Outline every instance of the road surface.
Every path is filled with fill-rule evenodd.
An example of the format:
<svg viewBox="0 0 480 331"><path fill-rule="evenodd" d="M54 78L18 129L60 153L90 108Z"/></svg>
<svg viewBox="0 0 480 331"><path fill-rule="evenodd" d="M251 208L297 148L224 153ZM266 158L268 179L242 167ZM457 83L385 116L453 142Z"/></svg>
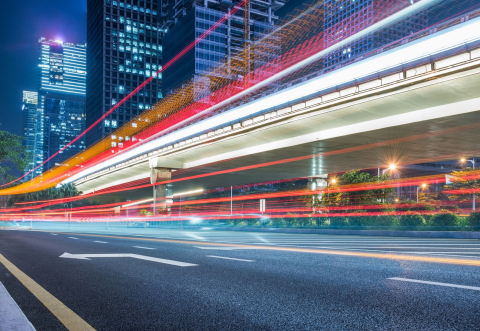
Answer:
<svg viewBox="0 0 480 331"><path fill-rule="evenodd" d="M18 230L0 230L0 281L37 330L72 330L82 323L97 330L471 330L480 329L480 240L373 237L214 231L208 230L172 230L124 229L97 233L49 232ZM70 311L80 324L70 323L65 311ZM39 287L52 297L37 298ZM59 300L60 304L52 305L53 300ZM12 273L12 265L19 270Z"/></svg>

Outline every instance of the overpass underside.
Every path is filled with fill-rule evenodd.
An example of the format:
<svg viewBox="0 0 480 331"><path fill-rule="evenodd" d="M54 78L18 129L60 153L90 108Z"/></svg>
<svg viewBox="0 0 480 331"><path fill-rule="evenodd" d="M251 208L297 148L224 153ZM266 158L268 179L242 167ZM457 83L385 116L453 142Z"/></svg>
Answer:
<svg viewBox="0 0 480 331"><path fill-rule="evenodd" d="M428 69L420 75L404 76L389 83L381 79L359 86L353 86L323 97L322 102L307 101L300 110L295 111L295 106L281 116L273 116L257 123L253 121L227 133L201 140L197 143L180 147L154 159L155 166L176 165L172 176L174 193L195 190L263 182L336 173L349 170L383 167L394 161L400 165L453 159L479 153L480 111L480 58L437 70ZM141 178L148 178L152 161L147 160L86 180L77 181L76 186L85 193ZM151 187L133 192L123 192L115 195L117 199L151 197Z"/></svg>

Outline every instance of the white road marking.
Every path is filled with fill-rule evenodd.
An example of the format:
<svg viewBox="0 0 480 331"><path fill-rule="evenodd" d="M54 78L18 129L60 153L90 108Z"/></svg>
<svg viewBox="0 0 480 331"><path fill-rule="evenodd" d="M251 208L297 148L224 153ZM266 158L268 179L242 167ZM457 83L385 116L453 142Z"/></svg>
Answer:
<svg viewBox="0 0 480 331"><path fill-rule="evenodd" d="M225 257L218 256L214 256L208 255L210 256L206 256L209 257L223 259L233 260L247 262L255 262L255 260L251 260L241 259Z"/></svg>
<svg viewBox="0 0 480 331"><path fill-rule="evenodd" d="M155 248L146 247L138 246L133 246L134 248L145 249L151 250L155 250Z"/></svg>
<svg viewBox="0 0 480 331"><path fill-rule="evenodd" d="M195 239L200 240L206 240L206 239L202 237L192 233L186 233L186 235Z"/></svg>
<svg viewBox="0 0 480 331"><path fill-rule="evenodd" d="M51 233L51 235L55 235L55 236L59 234Z"/></svg>
<svg viewBox="0 0 480 331"><path fill-rule="evenodd" d="M480 287L467 286L454 284L435 282L425 281L412 279L395 277L391 277L393 278L387 278L390 280L395 280L400 281L417 283L433 285L448 287L459 288L473 290L480 291Z"/></svg>
<svg viewBox="0 0 480 331"><path fill-rule="evenodd" d="M74 239L78 239L80 238L73 237L69 237L67 238Z"/></svg>
<svg viewBox="0 0 480 331"><path fill-rule="evenodd" d="M259 248L253 247L213 247L197 246L193 246L196 248L210 250L235 250L252 249L264 249L266 248L258 247Z"/></svg>
<svg viewBox="0 0 480 331"><path fill-rule="evenodd" d="M93 241L97 243L107 244L109 242L97 241Z"/></svg>
<svg viewBox="0 0 480 331"><path fill-rule="evenodd" d="M64 258L90 260L90 258L98 257L103 258L123 257L127 257L144 260L155 262L172 265L183 267L194 266L198 266L197 264L193 264L184 262L177 261L158 258L129 253L121 254L76 254L64 253L59 257Z"/></svg>

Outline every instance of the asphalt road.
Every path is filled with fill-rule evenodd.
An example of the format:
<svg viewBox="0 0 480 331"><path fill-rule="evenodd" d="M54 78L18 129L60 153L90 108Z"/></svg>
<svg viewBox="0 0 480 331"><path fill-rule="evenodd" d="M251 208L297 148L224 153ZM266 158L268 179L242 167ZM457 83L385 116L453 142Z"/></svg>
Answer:
<svg viewBox="0 0 480 331"><path fill-rule="evenodd" d="M480 330L480 240L394 238L233 232L132 229L124 230L99 234L0 230L0 254L97 330ZM0 280L37 330L65 330L64 326L4 265L0 264ZM65 254L89 254L86 259L59 257ZM98 257L91 254L135 254L124 257Z"/></svg>

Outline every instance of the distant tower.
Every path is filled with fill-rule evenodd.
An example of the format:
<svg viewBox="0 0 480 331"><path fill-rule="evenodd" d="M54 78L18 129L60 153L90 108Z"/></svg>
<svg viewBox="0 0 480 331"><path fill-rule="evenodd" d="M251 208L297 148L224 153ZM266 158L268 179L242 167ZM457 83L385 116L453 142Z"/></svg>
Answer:
<svg viewBox="0 0 480 331"><path fill-rule="evenodd" d="M87 42L88 46L87 61L87 67L89 74L87 78L87 94L86 123L88 128L133 90L151 76L156 78L113 113L86 134L86 145L91 146L145 110L149 109L162 98L161 87L161 76L156 77L157 70L161 69L162 46L161 37L163 32L158 26L157 17L161 12L161 1L155 0L87 0Z"/></svg>
<svg viewBox="0 0 480 331"><path fill-rule="evenodd" d="M47 159L62 148L85 130L85 105L86 83L86 45L76 45L59 41L47 40L42 37L39 41L39 49L40 53L38 107L43 117L43 160ZM81 138L43 166L43 172L59 164L85 149L85 139Z"/></svg>
<svg viewBox="0 0 480 331"><path fill-rule="evenodd" d="M38 107L38 92L23 91L22 114L22 120L24 143L29 158L27 167L24 172L28 172L38 166L43 162L43 112ZM25 180L30 180L42 173L42 168L39 168L25 178Z"/></svg>
<svg viewBox="0 0 480 331"><path fill-rule="evenodd" d="M179 60L166 69L163 75L163 92L165 96L189 81L193 82L193 92L196 98L207 96L211 92L208 87L217 80L225 77L236 79L244 76L250 70L258 69L274 59L280 55L280 40L275 41L271 36L268 43L262 43L261 39L273 31L275 22L279 19L274 12L283 6L286 1L272 0L268 1L250 0L233 15L220 25ZM242 1L236 0L232 1L202 0L164 0L162 17L165 34L163 41L164 50L163 64L167 63L192 42L210 28L227 13ZM214 68L218 68L216 72L212 72Z"/></svg>
<svg viewBox="0 0 480 331"><path fill-rule="evenodd" d="M400 0L396 1L388 0L324 0L324 47L326 48L331 46L385 18L402 9L411 5L419 0ZM422 12L411 16L377 32L371 34L326 56L324 62L324 67L329 67L338 65L350 59L369 52L382 46L421 30L428 26L428 17L426 12Z"/></svg>

